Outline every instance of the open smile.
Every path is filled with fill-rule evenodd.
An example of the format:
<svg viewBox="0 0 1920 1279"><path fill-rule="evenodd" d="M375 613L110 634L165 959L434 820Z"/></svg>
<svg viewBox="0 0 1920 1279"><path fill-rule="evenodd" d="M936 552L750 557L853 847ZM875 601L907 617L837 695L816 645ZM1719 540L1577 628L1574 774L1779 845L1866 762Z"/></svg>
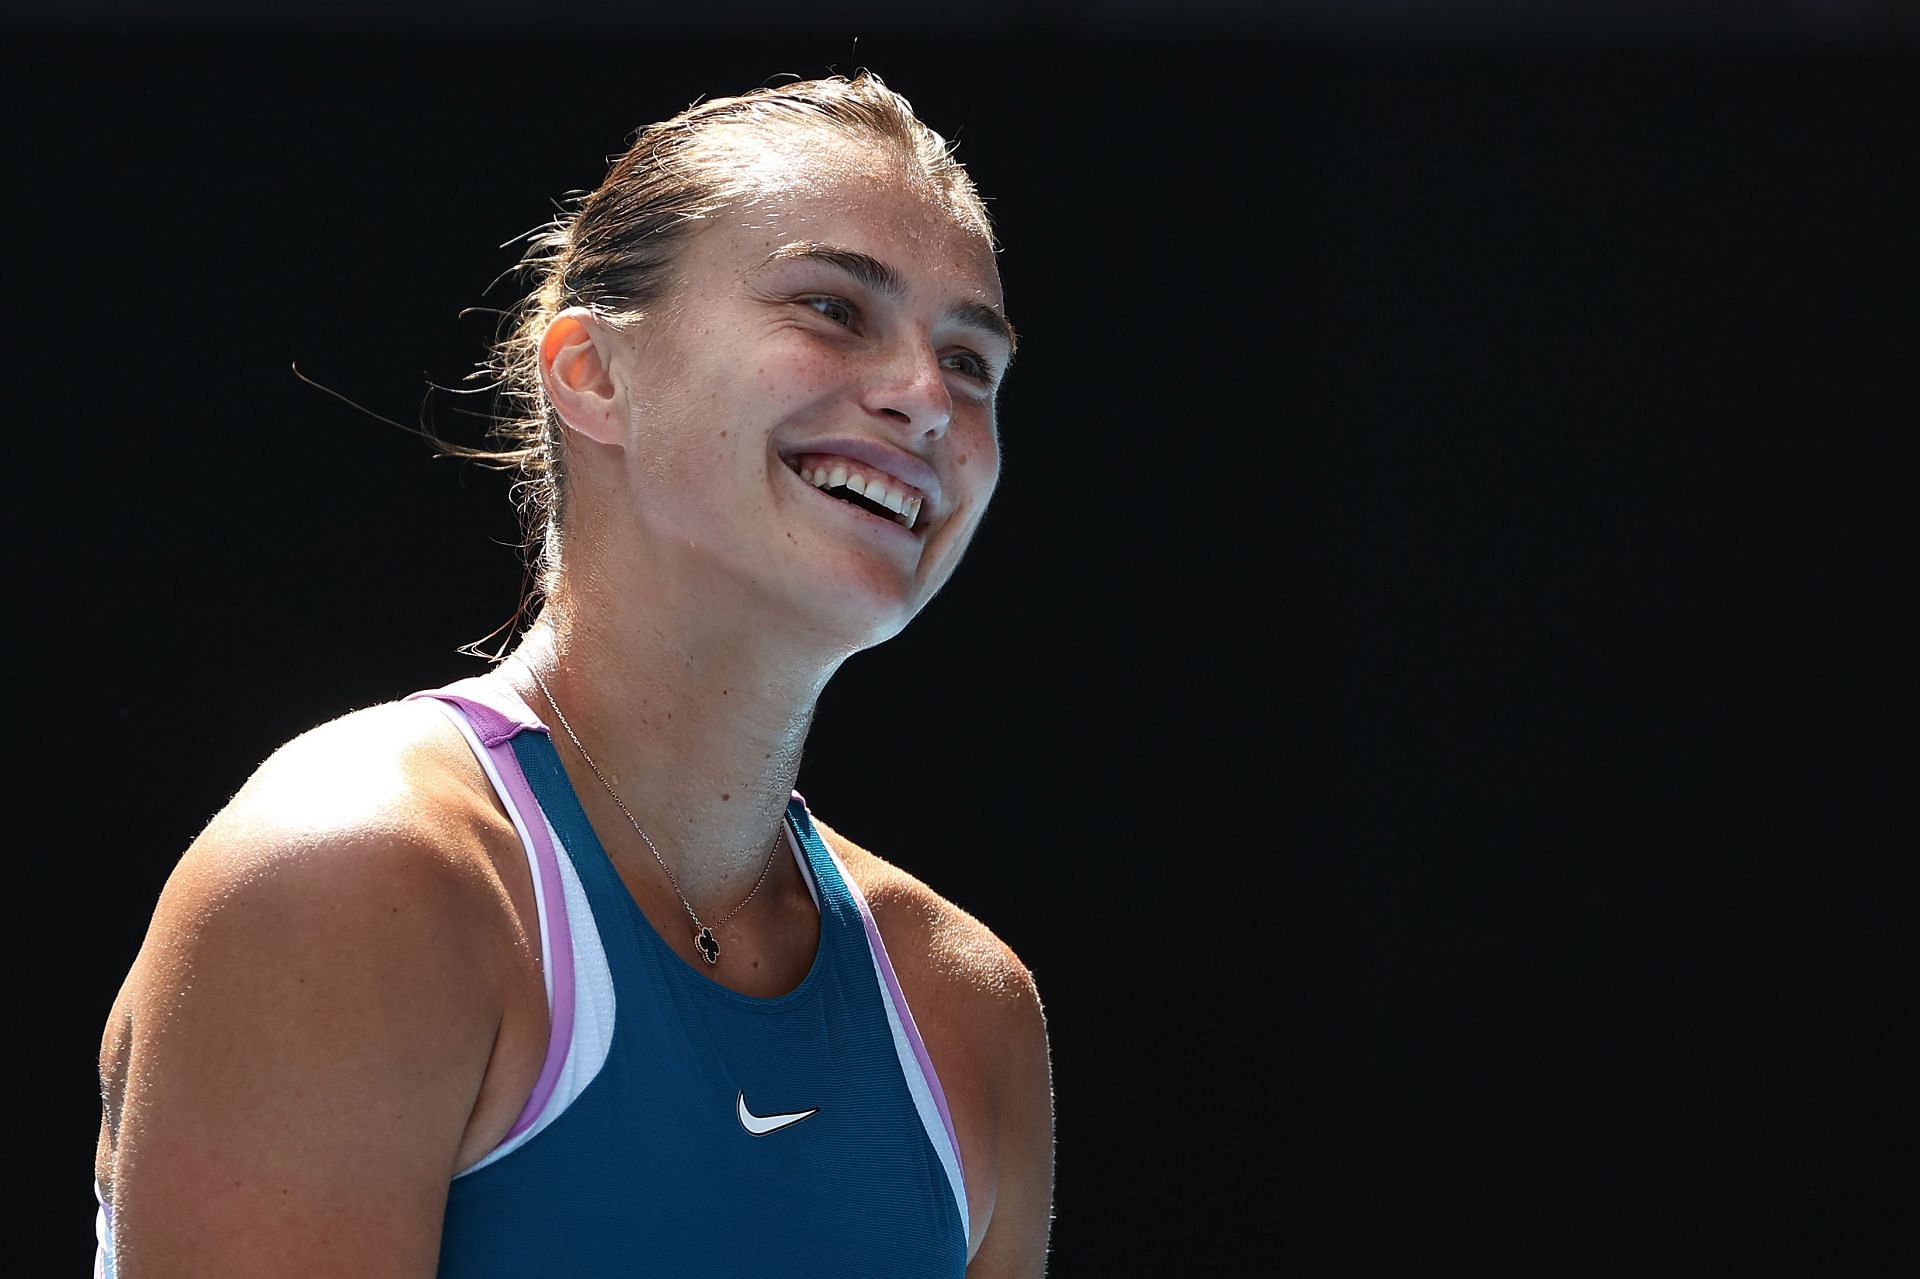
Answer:
<svg viewBox="0 0 1920 1279"><path fill-rule="evenodd" d="M928 494L897 476L871 463L833 453L804 453L784 459L789 469L825 496L910 532L919 525L921 512L929 500Z"/></svg>

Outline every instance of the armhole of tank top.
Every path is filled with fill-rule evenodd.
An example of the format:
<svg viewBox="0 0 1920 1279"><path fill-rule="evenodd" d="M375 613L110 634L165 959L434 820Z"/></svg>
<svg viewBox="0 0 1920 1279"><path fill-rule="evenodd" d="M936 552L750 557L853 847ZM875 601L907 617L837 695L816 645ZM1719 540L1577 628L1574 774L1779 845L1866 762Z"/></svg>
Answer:
<svg viewBox="0 0 1920 1279"><path fill-rule="evenodd" d="M925 1131L948 1178L964 1232L971 1233L971 1219L958 1143L944 1091L906 1000L866 897L837 854L812 825L809 812L806 816L809 829L827 855L857 909L864 930L869 955L900 1067ZM802 800L801 811L807 813Z"/></svg>
<svg viewBox="0 0 1920 1279"><path fill-rule="evenodd" d="M456 1180L483 1169L515 1151L557 1119L598 1074L610 1050L615 1005L611 974L591 908L570 857L562 851L560 838L533 797L509 745L490 751L458 705L435 698L475 755L521 840L533 881L550 1022L549 1042L535 1086L507 1136L482 1158L454 1175ZM501 770L510 770L521 784L514 787ZM525 791L527 803L516 801L516 791ZM539 823L537 834L528 818Z"/></svg>

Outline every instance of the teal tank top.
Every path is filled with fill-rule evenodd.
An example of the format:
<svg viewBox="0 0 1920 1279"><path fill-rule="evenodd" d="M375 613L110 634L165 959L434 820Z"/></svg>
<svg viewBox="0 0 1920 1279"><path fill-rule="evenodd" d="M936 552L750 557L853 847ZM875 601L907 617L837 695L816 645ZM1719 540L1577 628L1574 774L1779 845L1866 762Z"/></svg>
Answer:
<svg viewBox="0 0 1920 1279"><path fill-rule="evenodd" d="M424 694L454 707L529 846L538 884L555 1032L541 1080L503 1149L452 1181L439 1265L445 1279L527 1276L961 1276L967 1264L964 1183L945 1099L866 903L814 826L798 794L785 814L788 839L820 910L820 940L812 966L795 990L773 999L745 996L706 979L668 948L636 905L586 819L544 725L498 682L479 678ZM542 864L541 843L552 844L552 866ZM571 1008L559 1007L571 976Z"/></svg>
<svg viewBox="0 0 1920 1279"><path fill-rule="evenodd" d="M628 893L586 818L543 723L502 682L482 676L412 696L437 702L473 748L520 835L533 871L551 1022L548 1050L531 1097L501 1146L450 1182L438 1272L444 1279L635 1276L711 1279L787 1277L963 1276L968 1238L964 1178L947 1102L868 907L795 794L784 817L788 843L820 911L820 940L811 968L795 990L774 999L745 996L706 979L666 946ZM113 1216L103 1197L96 1219L96 1276L113 1279Z"/></svg>

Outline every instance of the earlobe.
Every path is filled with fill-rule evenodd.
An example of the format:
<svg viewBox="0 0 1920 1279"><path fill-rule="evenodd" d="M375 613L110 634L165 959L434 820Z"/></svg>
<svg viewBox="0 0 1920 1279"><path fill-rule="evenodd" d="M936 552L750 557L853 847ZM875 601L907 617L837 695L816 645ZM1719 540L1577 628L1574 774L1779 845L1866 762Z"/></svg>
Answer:
<svg viewBox="0 0 1920 1279"><path fill-rule="evenodd" d="M543 387L548 399L563 422L573 431L596 442L615 447L623 447L625 416L620 410L621 392L610 367L611 345L608 335L588 309L573 306L555 315L542 338L540 358Z"/></svg>

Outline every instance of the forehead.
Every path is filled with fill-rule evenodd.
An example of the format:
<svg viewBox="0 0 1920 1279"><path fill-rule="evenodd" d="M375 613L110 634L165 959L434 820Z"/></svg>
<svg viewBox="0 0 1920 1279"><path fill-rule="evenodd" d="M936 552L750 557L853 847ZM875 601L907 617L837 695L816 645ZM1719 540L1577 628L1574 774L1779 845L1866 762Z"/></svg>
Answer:
<svg viewBox="0 0 1920 1279"><path fill-rule="evenodd" d="M745 197L712 217L689 247L689 277L713 271L738 281L758 272L782 249L800 243L834 244L872 257L889 266L912 290L1000 306L1002 293L993 245L977 209L919 174L886 150L861 148L850 142L838 140L777 153L764 148L747 162Z"/></svg>

